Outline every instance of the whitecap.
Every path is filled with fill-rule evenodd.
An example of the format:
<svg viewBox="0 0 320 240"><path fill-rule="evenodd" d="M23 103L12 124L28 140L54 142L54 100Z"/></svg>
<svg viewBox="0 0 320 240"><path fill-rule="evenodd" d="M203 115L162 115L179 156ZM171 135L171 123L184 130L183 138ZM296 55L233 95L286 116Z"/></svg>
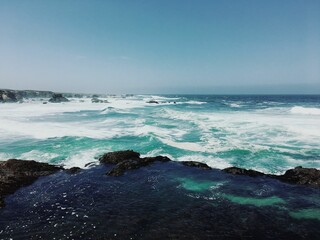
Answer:
<svg viewBox="0 0 320 240"><path fill-rule="evenodd" d="M299 106L296 106L292 107L290 111L292 114L296 114L311 115L320 115L320 108L308 108Z"/></svg>

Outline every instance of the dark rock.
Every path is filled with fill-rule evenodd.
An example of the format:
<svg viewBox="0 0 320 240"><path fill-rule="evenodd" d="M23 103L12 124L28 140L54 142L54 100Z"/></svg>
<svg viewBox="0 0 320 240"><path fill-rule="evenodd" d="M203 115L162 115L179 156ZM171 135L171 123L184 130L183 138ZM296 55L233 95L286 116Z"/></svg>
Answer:
<svg viewBox="0 0 320 240"><path fill-rule="evenodd" d="M192 167L196 167L204 170L211 170L212 168L207 165L207 164L194 161L182 161L181 163L186 166Z"/></svg>
<svg viewBox="0 0 320 240"><path fill-rule="evenodd" d="M4 207L4 197L9 194L11 194L21 187L29 185L41 176L46 176L54 173L64 168L52 165L46 163L41 163L31 160L24 160L10 159L6 161L0 162L0 207Z"/></svg>
<svg viewBox="0 0 320 240"><path fill-rule="evenodd" d="M107 175L112 176L118 176L123 175L125 171L135 169L137 169L141 167L147 166L155 162L155 161L166 162L170 161L171 160L167 157L163 156L157 156L155 157L138 158L127 160L125 160L120 162L112 169L107 173Z"/></svg>
<svg viewBox="0 0 320 240"><path fill-rule="evenodd" d="M47 102L43 102L43 104L47 104Z"/></svg>
<svg viewBox="0 0 320 240"><path fill-rule="evenodd" d="M320 186L320 170L318 170L314 168L304 168L300 166L293 169L290 169L285 172L286 173L282 175L264 174L264 173L252 170L242 169L244 168L232 167L224 169L223 170L223 171L231 174L239 175L243 175L247 176L254 177L264 176L280 180L281 181L289 183L296 184L315 186Z"/></svg>
<svg viewBox="0 0 320 240"><path fill-rule="evenodd" d="M49 98L49 102L54 103L68 102L69 100L62 95L63 94L58 93L54 93L50 99Z"/></svg>
<svg viewBox="0 0 320 240"><path fill-rule="evenodd" d="M92 98L91 101L93 103L109 103L108 100L102 100L98 98Z"/></svg>
<svg viewBox="0 0 320 240"><path fill-rule="evenodd" d="M253 170L249 170L241 168L235 167L231 167L223 169L223 171L231 174L238 175L244 175L252 177L264 176L266 174Z"/></svg>
<svg viewBox="0 0 320 240"><path fill-rule="evenodd" d="M85 167L90 167L96 165L97 162L93 161L94 162L90 162L86 164L85 163Z"/></svg>
<svg viewBox="0 0 320 240"><path fill-rule="evenodd" d="M320 170L314 169L316 168L304 168L300 166L293 169L287 170L284 175L276 176L275 174L273 177L285 182L297 184L307 185L316 186L320 186Z"/></svg>
<svg viewBox="0 0 320 240"><path fill-rule="evenodd" d="M123 175L126 170L138 169L143 165L140 165L138 160L125 160L119 163L107 173L107 175L112 176L118 176Z"/></svg>
<svg viewBox="0 0 320 240"><path fill-rule="evenodd" d="M65 172L69 173L70 174L74 174L79 173L82 169L78 167L73 167L69 169L64 170L66 171Z"/></svg>
<svg viewBox="0 0 320 240"><path fill-rule="evenodd" d="M159 104L159 102L154 100L151 100L146 103L150 103Z"/></svg>
<svg viewBox="0 0 320 240"><path fill-rule="evenodd" d="M98 159L102 163L116 164L116 166L107 173L107 175L112 176L119 176L123 174L126 170L137 169L141 167L150 165L151 164L156 161L162 162L166 162L171 160L167 157L163 156L150 157L140 158L140 154L131 150L125 150L127 151L108 152Z"/></svg>
<svg viewBox="0 0 320 240"><path fill-rule="evenodd" d="M105 163L116 164L126 160L136 159L140 157L140 154L137 152L132 151L134 150L127 150L123 151L119 151L111 152L105 154L99 158L99 160L101 163Z"/></svg>
<svg viewBox="0 0 320 240"><path fill-rule="evenodd" d="M0 102L6 103L9 102L17 102L18 100L16 93L12 90L0 90Z"/></svg>

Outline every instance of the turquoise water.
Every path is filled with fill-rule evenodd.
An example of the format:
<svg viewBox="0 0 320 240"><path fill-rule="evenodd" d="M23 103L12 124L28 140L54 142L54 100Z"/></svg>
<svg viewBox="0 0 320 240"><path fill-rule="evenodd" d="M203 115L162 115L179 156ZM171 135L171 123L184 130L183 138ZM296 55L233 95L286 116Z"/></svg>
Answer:
<svg viewBox="0 0 320 240"><path fill-rule="evenodd" d="M129 97L114 96L106 98L110 103L91 103L90 98L72 99L69 103L44 105L40 100L29 100L22 104L0 104L0 159L16 158L25 159L30 159L66 165L83 167L88 162L97 161L96 157L105 152L126 149L132 149L146 156L165 155L176 161L189 160L204 162L215 168L224 168L230 166L244 167L270 173L280 174L289 168L299 166L320 168L320 96L195 96L189 95L165 96L137 95ZM160 104L149 104L148 100L156 100Z"/></svg>

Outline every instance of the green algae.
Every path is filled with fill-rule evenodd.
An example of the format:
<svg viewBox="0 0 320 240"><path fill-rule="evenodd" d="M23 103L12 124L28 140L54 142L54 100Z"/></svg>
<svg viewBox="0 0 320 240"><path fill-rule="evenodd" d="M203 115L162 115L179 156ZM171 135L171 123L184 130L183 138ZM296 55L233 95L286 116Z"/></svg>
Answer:
<svg viewBox="0 0 320 240"><path fill-rule="evenodd" d="M286 202L281 198L275 196L263 198L259 198L245 197L237 196L229 194L222 194L222 197L234 203L245 205L253 205L258 207L269 206L280 204L285 204Z"/></svg>
<svg viewBox="0 0 320 240"><path fill-rule="evenodd" d="M181 184L181 186L185 189L189 191L200 192L202 192L210 189L213 188L221 186L222 182L206 181L200 180L202 181L196 181L192 179L188 178L177 178L177 179Z"/></svg>
<svg viewBox="0 0 320 240"><path fill-rule="evenodd" d="M318 208L310 208L308 209L304 209L296 211L290 211L289 214L292 217L298 219L315 219L320 221L320 209Z"/></svg>

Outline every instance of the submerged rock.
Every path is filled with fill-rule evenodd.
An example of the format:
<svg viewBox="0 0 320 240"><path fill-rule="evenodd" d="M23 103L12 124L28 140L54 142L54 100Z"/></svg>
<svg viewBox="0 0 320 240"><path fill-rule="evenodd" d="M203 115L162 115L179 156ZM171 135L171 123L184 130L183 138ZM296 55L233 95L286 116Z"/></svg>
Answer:
<svg viewBox="0 0 320 240"><path fill-rule="evenodd" d="M49 99L49 102L54 103L68 102L69 100L61 94L59 93L53 93L52 97Z"/></svg>
<svg viewBox="0 0 320 240"><path fill-rule="evenodd" d="M0 163L0 207L4 207L4 197L9 194L11 194L21 187L29 185L41 176L46 176L56 172L62 169L62 167L51 165L47 163L41 163L31 160L26 160L10 159Z"/></svg>
<svg viewBox="0 0 320 240"><path fill-rule="evenodd" d="M204 170L211 170L212 168L207 165L207 164L194 161L182 161L182 164L186 166L192 167L196 167Z"/></svg>

